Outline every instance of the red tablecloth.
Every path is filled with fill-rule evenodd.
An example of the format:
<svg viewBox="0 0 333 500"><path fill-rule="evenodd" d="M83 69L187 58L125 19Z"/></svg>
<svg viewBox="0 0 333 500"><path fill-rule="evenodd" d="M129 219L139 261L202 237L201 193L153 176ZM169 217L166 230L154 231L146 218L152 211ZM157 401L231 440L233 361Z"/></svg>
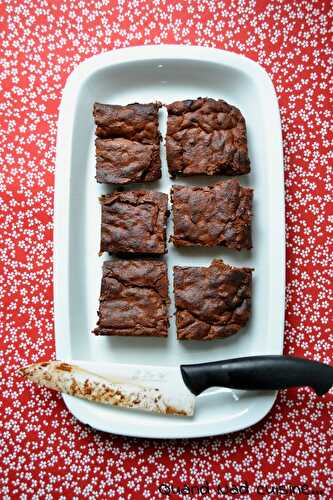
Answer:
<svg viewBox="0 0 333 500"><path fill-rule="evenodd" d="M3 304L1 322L1 407L0 472L1 496L7 498L158 498L161 483L183 487L207 482L210 491L206 498L217 498L216 485L239 485L247 481L253 499L273 487L285 486L290 499L290 485L322 491L322 498L332 498L332 393L320 399L307 389L282 392L270 415L254 427L238 434L201 440L166 442L121 438L96 432L76 421L65 408L61 398L52 392L21 381L14 370L24 364L54 356L52 304L52 208L57 112L65 79L81 61L99 52L132 45L168 43L207 45L241 53L259 62L272 77L279 99L283 127L287 223L287 297L285 352L332 363L332 284L328 270L331 265L332 209L332 169L329 165L332 149L330 131L329 77L332 70L332 44L328 36L332 20L328 1L176 1L156 0L110 1L49 1L9 0L1 6L4 28L1 34L3 68L1 72L1 262L1 300ZM244 485L242 492L249 498Z"/></svg>

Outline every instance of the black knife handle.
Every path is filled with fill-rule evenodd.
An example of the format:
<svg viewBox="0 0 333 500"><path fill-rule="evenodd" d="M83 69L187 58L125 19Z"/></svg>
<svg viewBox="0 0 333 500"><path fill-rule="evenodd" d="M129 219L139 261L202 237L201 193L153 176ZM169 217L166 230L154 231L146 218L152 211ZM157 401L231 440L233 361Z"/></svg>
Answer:
<svg viewBox="0 0 333 500"><path fill-rule="evenodd" d="M243 390L277 390L291 387L308 386L312 387L318 395L322 395L328 391L333 384L333 367L323 363L289 356L258 356L239 358L200 364L181 365L181 371L185 384L193 394L198 395L210 387L224 387Z"/></svg>

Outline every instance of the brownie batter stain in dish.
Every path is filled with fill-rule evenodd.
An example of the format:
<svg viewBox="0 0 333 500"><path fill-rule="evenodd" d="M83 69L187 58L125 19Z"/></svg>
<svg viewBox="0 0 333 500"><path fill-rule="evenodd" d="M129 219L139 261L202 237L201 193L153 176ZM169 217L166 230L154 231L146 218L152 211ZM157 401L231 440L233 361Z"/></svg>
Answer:
<svg viewBox="0 0 333 500"><path fill-rule="evenodd" d="M123 254L145 254L160 255L166 253L166 226L168 214L168 195L161 192L137 190L139 191L116 192L100 197L102 212L101 239L101 253L105 251L110 253Z"/></svg>
<svg viewBox="0 0 333 500"><path fill-rule="evenodd" d="M230 336L238 332L248 321L251 310L251 300L252 268L237 268L226 264L221 260L214 260L209 267L174 267L174 286L176 313L177 339L211 340Z"/></svg>
<svg viewBox="0 0 333 500"><path fill-rule="evenodd" d="M161 178L160 143L160 135L158 127L158 112L162 103L140 104L136 103L125 106L95 103L93 111L96 127L96 180L101 183L123 184L155 181Z"/></svg>
<svg viewBox="0 0 333 500"><path fill-rule="evenodd" d="M242 187L236 179L219 182L213 185L203 187L173 186L171 192L173 207L174 233L170 238L175 246L203 246L208 247L221 246L239 250L252 248L251 227L253 189L246 187Z"/></svg>
<svg viewBox="0 0 333 500"><path fill-rule="evenodd" d="M168 168L171 176L180 175L184 176L225 174L223 175L235 175L246 174L250 172L250 161L248 155L247 137L245 120L239 109L222 100L215 100L211 98L200 98L193 100L177 101L167 106L168 113L166 145Z"/></svg>
<svg viewBox="0 0 333 500"><path fill-rule="evenodd" d="M97 326L93 332L97 335L137 336L168 337L168 306L169 302L168 295L168 287L167 268L165 263L160 261L136 260L123 260L119 261L104 261L100 300L100 305L98 313L99 318Z"/></svg>

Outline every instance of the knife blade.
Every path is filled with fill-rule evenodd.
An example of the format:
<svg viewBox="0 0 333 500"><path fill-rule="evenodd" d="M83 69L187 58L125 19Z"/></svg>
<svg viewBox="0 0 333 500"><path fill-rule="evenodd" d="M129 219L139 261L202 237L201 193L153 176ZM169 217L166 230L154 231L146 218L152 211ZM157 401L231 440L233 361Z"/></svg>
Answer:
<svg viewBox="0 0 333 500"><path fill-rule="evenodd" d="M222 387L241 390L277 390L291 387L312 386L318 395L323 395L333 386L333 367L319 362L287 356L253 356L206 363L170 367L100 363L85 361L51 361L33 364L20 369L21 375L36 383L58 391L92 401L125 408L143 410L168 415L193 416L195 407L195 397L211 387Z"/></svg>
<svg viewBox="0 0 333 500"><path fill-rule="evenodd" d="M84 361L49 361L30 365L20 369L20 373L31 381L54 390L74 396L96 402L124 408L143 410L167 415L192 416L194 412L195 396L188 390L183 381L179 367L162 367L142 365L108 364L101 364Z"/></svg>

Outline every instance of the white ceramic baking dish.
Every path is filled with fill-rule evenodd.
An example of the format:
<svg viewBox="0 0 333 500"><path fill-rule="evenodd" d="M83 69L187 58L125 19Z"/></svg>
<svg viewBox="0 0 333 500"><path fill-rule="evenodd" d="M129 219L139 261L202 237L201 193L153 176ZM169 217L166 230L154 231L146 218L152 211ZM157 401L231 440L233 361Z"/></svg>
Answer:
<svg viewBox="0 0 333 500"><path fill-rule="evenodd" d="M211 48L166 45L137 47L112 51L90 58L79 65L69 77L64 90L59 114L56 168L54 234L54 302L57 358L92 360L98 363L112 362L163 365L202 362L258 354L281 354L283 349L285 270L284 192L281 130L278 103L272 83L266 72L256 63L240 55ZM96 323L101 274L102 258L98 256L100 235L100 208L97 197L112 188L96 184L95 177L94 128L92 108L94 102L121 104L159 100L165 103L199 96L221 98L240 108L247 122L249 151L252 167L251 174L240 177L240 183L254 187L253 250L240 252L223 249L176 249L170 244L166 259L169 269L171 309L173 315L172 265L208 265L213 258L222 258L229 264L254 267L253 314L249 325L232 338L208 342L177 341L173 316L168 339L150 338L96 338L91 332ZM224 389L209 392L198 398L197 410L194 418L166 417L122 410L64 396L67 407L80 420L97 429L118 434L156 438L181 438L217 435L242 429L259 421L270 411L275 399L275 393L230 391ZM168 175L163 147L163 176L160 181L143 187L169 193L172 183ZM180 184L209 184L217 178L177 179ZM161 116L161 130L165 132L165 111ZM167 231L172 231L172 216Z"/></svg>

